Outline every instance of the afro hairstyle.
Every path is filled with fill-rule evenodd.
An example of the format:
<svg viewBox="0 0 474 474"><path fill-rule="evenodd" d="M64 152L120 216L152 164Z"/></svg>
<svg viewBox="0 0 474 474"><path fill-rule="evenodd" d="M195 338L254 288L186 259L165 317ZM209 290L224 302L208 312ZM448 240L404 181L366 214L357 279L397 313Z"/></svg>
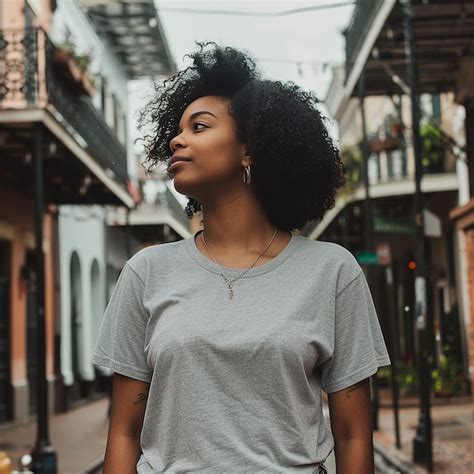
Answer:
<svg viewBox="0 0 474 474"><path fill-rule="evenodd" d="M142 111L139 123L140 128L147 125L150 131L143 138L145 153L145 165L148 171L160 162L166 163L169 178L173 177L169 169L169 161L171 157L170 142L178 133L178 124L185 109L196 99L206 96L221 96L229 101L229 115L234 119L239 140L246 145L246 150L252 158L252 179L251 184L269 219L278 228L290 231L303 228L308 221L320 222L326 211L334 207L337 189L345 184L345 169L337 149L327 131L324 117L318 109L319 99L311 92L305 91L293 82L283 82L262 79L253 59L246 52L230 47L219 46L215 43L197 43L199 50L187 55L193 63L162 83L155 83L155 95ZM202 211L202 205L189 196L185 211L189 218Z"/></svg>

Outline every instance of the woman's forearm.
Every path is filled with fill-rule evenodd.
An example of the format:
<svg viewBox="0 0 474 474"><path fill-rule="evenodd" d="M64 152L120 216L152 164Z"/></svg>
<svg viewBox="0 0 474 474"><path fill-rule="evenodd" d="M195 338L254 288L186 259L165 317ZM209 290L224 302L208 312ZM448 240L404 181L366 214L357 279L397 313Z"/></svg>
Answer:
<svg viewBox="0 0 474 474"><path fill-rule="evenodd" d="M133 437L122 435L113 435L108 438L103 470L103 474L114 474L118 473L125 474L136 474L136 465L141 454L140 440L139 437Z"/></svg>
<svg viewBox="0 0 474 474"><path fill-rule="evenodd" d="M337 474L374 474L374 466L373 443L362 438L348 438L343 440L336 440L335 445L336 469Z"/></svg>

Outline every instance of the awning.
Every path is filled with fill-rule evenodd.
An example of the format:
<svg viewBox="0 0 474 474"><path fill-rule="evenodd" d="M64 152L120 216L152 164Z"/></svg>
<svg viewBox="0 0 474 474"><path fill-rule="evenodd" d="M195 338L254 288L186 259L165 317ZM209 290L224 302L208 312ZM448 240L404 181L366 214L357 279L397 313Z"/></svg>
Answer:
<svg viewBox="0 0 474 474"><path fill-rule="evenodd" d="M80 0L86 13L94 25L97 32L106 38L116 56L120 59L122 66L130 79L159 76L169 76L175 73L175 67L153 0Z"/></svg>

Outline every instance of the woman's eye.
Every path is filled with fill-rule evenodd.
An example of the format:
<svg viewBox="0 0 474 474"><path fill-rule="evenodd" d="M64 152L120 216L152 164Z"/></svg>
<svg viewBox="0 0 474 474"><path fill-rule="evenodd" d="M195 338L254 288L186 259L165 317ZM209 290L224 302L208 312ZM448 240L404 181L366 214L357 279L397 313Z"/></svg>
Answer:
<svg viewBox="0 0 474 474"><path fill-rule="evenodd" d="M207 128L208 128L207 125L204 124L199 122L194 123L194 127L193 125L194 130L201 130ZM201 127L203 128L200 128Z"/></svg>

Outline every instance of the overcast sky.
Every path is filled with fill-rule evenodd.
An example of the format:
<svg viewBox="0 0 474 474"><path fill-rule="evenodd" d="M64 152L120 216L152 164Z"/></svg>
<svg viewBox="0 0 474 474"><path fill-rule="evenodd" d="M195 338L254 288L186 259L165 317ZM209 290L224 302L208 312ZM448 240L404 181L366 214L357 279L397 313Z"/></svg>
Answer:
<svg viewBox="0 0 474 474"><path fill-rule="evenodd" d="M341 0L295 0L289 1L259 0L255 1L247 0L236 1L228 0L211 1L193 0L154 0L173 57L178 69L184 67L183 55L196 49L195 41L211 41L247 50L256 60L265 77L286 81L291 80L305 88L313 90L322 101L324 99L331 77L331 65L344 62L344 40L341 32L348 24L354 6L347 1ZM227 14L197 13L172 10L177 9L238 11L236 12L277 13L314 6L331 7L323 9L280 16L243 16ZM139 108L147 96L147 87L139 84L131 84L130 109ZM342 3L348 3L340 8L336 6Z"/></svg>
<svg viewBox="0 0 474 474"><path fill-rule="evenodd" d="M337 7L338 4L351 3L338 0L300 0L286 1L264 0L252 1L248 0L234 1L230 0L208 1L197 0L173 1L155 0L171 51L178 68L183 66L183 55L195 49L194 41L199 40L214 41L248 50L255 58L264 74L271 79L292 80L306 88L313 89L323 100L330 77L330 65L344 60L344 42L341 32L348 24L353 5ZM218 10L264 13L276 13L316 6L330 6L330 8L274 17L228 15L207 13L201 14L173 11L171 9Z"/></svg>

